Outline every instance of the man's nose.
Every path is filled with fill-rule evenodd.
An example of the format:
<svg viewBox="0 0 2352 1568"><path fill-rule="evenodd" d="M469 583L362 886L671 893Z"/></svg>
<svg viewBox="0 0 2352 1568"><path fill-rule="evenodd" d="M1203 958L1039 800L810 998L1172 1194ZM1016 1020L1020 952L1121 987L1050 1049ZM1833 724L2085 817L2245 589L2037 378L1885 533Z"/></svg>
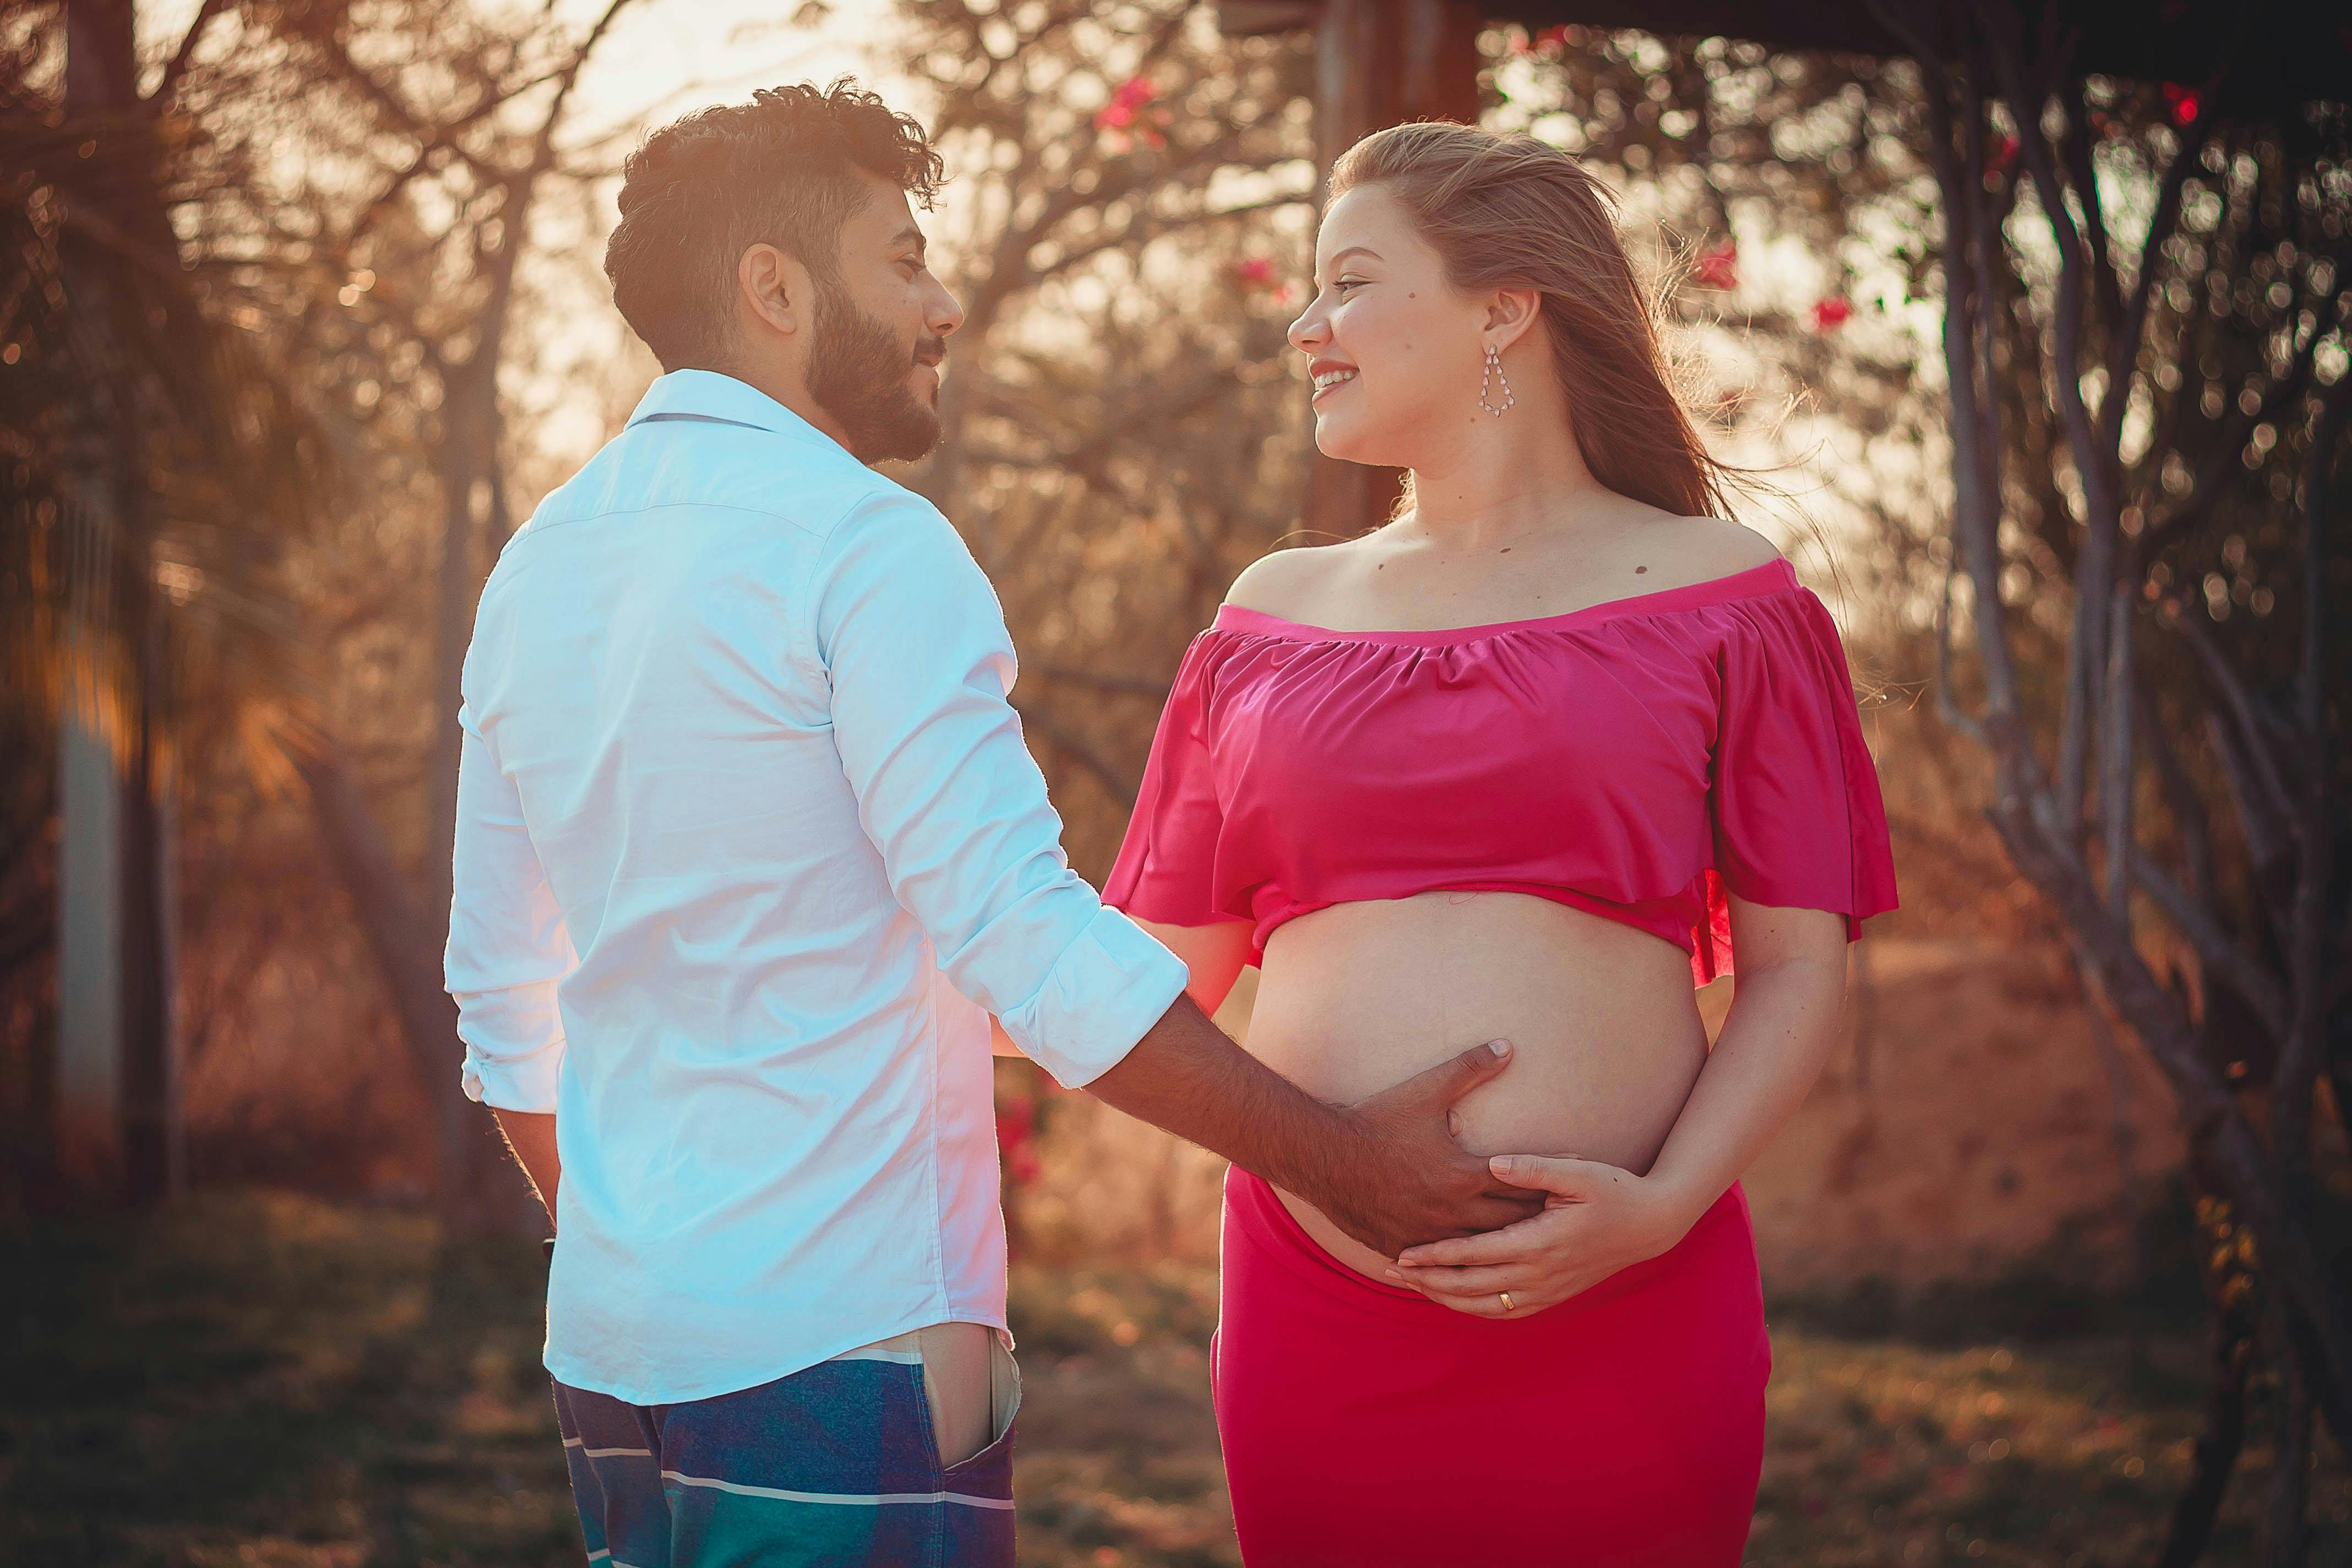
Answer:
<svg viewBox="0 0 2352 1568"><path fill-rule="evenodd" d="M933 300L928 302L926 316L927 323L935 335L945 337L959 328L965 319L965 312L959 300L943 286L936 286Z"/></svg>

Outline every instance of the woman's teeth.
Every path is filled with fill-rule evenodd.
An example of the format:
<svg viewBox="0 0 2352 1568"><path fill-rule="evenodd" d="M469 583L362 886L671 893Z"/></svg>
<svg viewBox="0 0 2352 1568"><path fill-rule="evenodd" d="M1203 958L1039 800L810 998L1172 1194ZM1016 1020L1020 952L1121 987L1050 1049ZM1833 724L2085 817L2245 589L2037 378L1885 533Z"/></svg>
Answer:
<svg viewBox="0 0 2352 1568"><path fill-rule="evenodd" d="M1355 379L1358 374L1354 369L1328 371L1314 377L1313 383L1315 390L1318 394L1339 384Z"/></svg>

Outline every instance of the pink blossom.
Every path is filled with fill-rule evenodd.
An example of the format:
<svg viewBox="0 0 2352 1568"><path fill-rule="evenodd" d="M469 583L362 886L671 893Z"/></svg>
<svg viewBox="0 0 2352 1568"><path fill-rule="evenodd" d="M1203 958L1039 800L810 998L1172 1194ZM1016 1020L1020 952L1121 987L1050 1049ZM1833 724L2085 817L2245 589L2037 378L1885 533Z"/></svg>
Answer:
<svg viewBox="0 0 2352 1568"><path fill-rule="evenodd" d="M1132 144L1120 132L1131 131L1134 137L1153 147L1163 147L1168 143L1161 129L1170 122L1165 108L1145 112L1159 96L1159 89L1139 75L1122 82L1113 92L1110 100L1094 114L1095 129L1107 133L1112 151L1124 153Z"/></svg>
<svg viewBox="0 0 2352 1568"><path fill-rule="evenodd" d="M1832 296L1820 300L1812 309L1813 328L1818 332L1824 332L1833 330L1850 319L1853 310L1851 302L1843 297Z"/></svg>
<svg viewBox="0 0 2352 1568"><path fill-rule="evenodd" d="M999 1108L996 1114L997 1137L1006 1173L1017 1186L1034 1181L1041 1173L1042 1166L1034 1148L1033 1108L1027 1100L1013 1101Z"/></svg>
<svg viewBox="0 0 2352 1568"><path fill-rule="evenodd" d="M1737 287L1737 249L1735 242L1727 238L1720 244L1705 251L1698 258L1690 276L1701 287L1727 290Z"/></svg>

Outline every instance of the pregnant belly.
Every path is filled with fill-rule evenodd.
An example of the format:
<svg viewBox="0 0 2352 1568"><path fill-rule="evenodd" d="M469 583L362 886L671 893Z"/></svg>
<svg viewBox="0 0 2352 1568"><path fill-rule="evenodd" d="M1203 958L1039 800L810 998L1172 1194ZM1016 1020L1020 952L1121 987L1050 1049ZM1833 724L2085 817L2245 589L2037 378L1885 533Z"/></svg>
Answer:
<svg viewBox="0 0 2352 1568"><path fill-rule="evenodd" d="M1471 1046L1499 1037L1511 1040L1515 1057L1504 1072L1456 1102L1456 1136L1471 1152L1574 1155L1647 1173L1704 1065L1707 1046L1684 950L1648 932L1551 900L1509 892L1441 892L1338 905L1286 921L1268 942L1247 1035L1250 1051L1313 1095L1349 1102L1382 1089ZM1312 1205L1286 1192L1280 1195L1307 1231L1340 1262L1378 1278L1387 1261L1340 1231Z"/></svg>

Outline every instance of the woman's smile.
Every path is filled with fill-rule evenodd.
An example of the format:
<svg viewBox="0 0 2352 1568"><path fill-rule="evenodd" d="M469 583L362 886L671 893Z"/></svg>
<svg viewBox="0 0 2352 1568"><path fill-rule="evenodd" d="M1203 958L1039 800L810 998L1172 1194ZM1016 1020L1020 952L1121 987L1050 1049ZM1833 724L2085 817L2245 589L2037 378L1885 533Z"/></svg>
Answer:
<svg viewBox="0 0 2352 1568"><path fill-rule="evenodd" d="M1319 404L1333 391L1354 381L1360 374L1355 366L1318 360L1309 366L1314 390L1309 403Z"/></svg>

